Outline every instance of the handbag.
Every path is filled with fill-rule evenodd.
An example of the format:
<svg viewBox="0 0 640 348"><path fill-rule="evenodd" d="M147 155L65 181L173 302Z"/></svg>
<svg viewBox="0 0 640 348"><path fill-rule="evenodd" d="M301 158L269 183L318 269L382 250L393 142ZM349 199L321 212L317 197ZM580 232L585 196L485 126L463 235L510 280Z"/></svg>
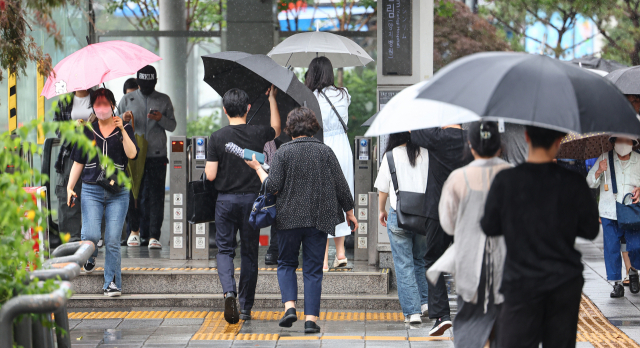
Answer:
<svg viewBox="0 0 640 348"><path fill-rule="evenodd" d="M255 201L252 208L249 219L249 223L253 229L261 229L272 225L276 219L276 196L266 192L266 184L268 180L268 176L262 184L259 195Z"/></svg>
<svg viewBox="0 0 640 348"><path fill-rule="evenodd" d="M334 106L330 100L322 90L319 90L319 91L324 97L330 105L332 109L337 116L337 117L342 125L345 133L347 133L348 129L348 127L343 120L337 110Z"/></svg>
<svg viewBox="0 0 640 348"><path fill-rule="evenodd" d="M96 180L96 184L100 186L110 193L112 194L116 194L120 192L122 188L118 183L117 176L117 170L109 176L106 175L106 169L102 166L99 155L98 158L98 163L101 167L101 171L98 176ZM95 133L94 135L94 143L95 141Z"/></svg>
<svg viewBox="0 0 640 348"><path fill-rule="evenodd" d="M403 229L423 235L426 235L425 225L427 220L426 214L424 210L425 202L425 194L405 191L399 191L395 165L393 154L393 150L386 152L386 155L393 184L397 199L396 211L398 226Z"/></svg>
<svg viewBox="0 0 640 348"><path fill-rule="evenodd" d="M214 182L206 180L206 174L203 172L199 180L189 182L187 186L187 221L192 224L211 222L215 221L215 210L218 193L214 186Z"/></svg>
<svg viewBox="0 0 640 348"><path fill-rule="evenodd" d="M629 204L619 203L616 198L616 212L618 225L621 229L631 231L640 231L640 203L633 203ZM617 186L613 153L611 150L608 155L612 185L614 197L617 197ZM630 192L623 197L623 203L629 196L633 197Z"/></svg>

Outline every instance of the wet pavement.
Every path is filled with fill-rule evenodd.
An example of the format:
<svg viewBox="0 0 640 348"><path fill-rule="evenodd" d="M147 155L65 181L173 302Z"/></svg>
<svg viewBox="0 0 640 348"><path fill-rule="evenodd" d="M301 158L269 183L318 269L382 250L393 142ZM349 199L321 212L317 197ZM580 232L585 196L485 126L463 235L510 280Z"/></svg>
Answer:
<svg viewBox="0 0 640 348"><path fill-rule="evenodd" d="M405 325L400 312L328 309L324 308L318 323L322 329L319 334L305 335L302 312L292 328L280 328L277 321L282 314L281 309L273 308L256 308L252 320L229 326L222 317L222 311L206 308L112 308L108 309L74 308L70 311L70 326L73 347L244 347L453 347L453 331L449 330L441 338L429 338L428 333L434 322L425 318L422 325ZM631 294L627 287L624 299L610 299L609 294L611 287L606 279L602 250L602 236L594 241L577 240L576 247L583 253L585 285L576 347L640 347L636 342L640 342L640 295Z"/></svg>

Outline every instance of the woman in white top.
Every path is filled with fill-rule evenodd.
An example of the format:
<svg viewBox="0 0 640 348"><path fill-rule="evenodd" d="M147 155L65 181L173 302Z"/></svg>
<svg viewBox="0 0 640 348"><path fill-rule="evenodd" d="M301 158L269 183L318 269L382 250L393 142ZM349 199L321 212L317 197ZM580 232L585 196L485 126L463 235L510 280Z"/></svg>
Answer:
<svg viewBox="0 0 640 348"><path fill-rule="evenodd" d="M354 172L353 155L345 127L348 122L348 109L350 102L350 96L346 88L335 86L333 68L329 59L325 57L317 57L311 61L306 77L305 85L317 96L322 115L324 143L332 149L336 156L353 195L354 189ZM329 239L333 238L336 246L336 257L333 263L333 268L346 266L348 261L345 254L344 237L352 233L350 228L346 221L335 228L335 237L330 235ZM323 268L323 271L329 271L328 256L329 241L328 239Z"/></svg>
<svg viewBox="0 0 640 348"><path fill-rule="evenodd" d="M435 264L426 273L430 281L437 281L441 272L455 273L458 311L453 323L455 334L454 347L475 348L483 348L489 338L499 311L499 305L504 301L499 291L501 284L506 247L503 237L486 237L480 225L480 221L484 214L485 202L493 179L501 171L512 166L498 157L501 149L501 139L497 123L485 121L471 125L468 134L469 146L475 160L466 166L452 172L444 184L438 209L441 227L448 234L454 236L455 242Z"/></svg>
<svg viewBox="0 0 640 348"><path fill-rule="evenodd" d="M422 324L421 315L427 315L428 299L428 286L425 275L425 262L424 258L427 248L427 240L426 235L405 230L398 227L396 210L397 198L392 181L387 156L388 151L392 151L396 170L398 189L402 191L421 193L426 191L429 163L427 150L412 143L410 132L390 134L388 145L382 160L375 186L379 191L379 219L381 224L386 227L389 236L397 282L399 300L405 317L405 321L414 324ZM387 215L386 206L387 197L389 197L391 210Z"/></svg>
<svg viewBox="0 0 640 348"><path fill-rule="evenodd" d="M611 154L613 158L614 166L609 163L609 153L603 153L597 160L598 165L592 167L587 177L587 182L591 188L600 187L599 210L603 231L605 264L607 276L607 280L614 283L613 290L610 295L613 298L624 297L624 288L621 283L622 277L621 271L622 263L620 245L620 239L624 237L626 241L627 249L632 266L629 271L630 289L633 293L637 293L639 289L638 284L638 273L636 268L640 266L640 233L630 233L618 227L617 221L616 202L622 203L625 194L632 193L634 202L637 201L640 188L640 154L632 151L633 146L637 144L637 140L621 135L614 135L609 140L614 143L614 150ZM615 167L615 173L617 188L617 196L613 192L611 178L611 169Z"/></svg>

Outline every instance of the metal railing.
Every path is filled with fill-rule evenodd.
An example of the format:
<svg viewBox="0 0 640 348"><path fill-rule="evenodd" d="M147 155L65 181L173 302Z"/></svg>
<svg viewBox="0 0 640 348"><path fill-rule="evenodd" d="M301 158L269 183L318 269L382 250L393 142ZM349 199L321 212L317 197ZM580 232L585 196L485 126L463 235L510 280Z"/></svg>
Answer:
<svg viewBox="0 0 640 348"><path fill-rule="evenodd" d="M55 249L51 254L53 258L44 263L44 269L30 272L30 282L54 279L61 281L55 281L59 288L48 294L16 296L5 303L0 310L0 348L11 348L14 342L26 348L54 348L54 337L58 348L71 348L68 315L66 305L68 300L71 296L72 290L71 280L80 274L80 268L92 254L96 248L92 242L84 241L65 244ZM40 321L32 322L28 314L48 314L48 320L54 315L55 325L60 330L56 333ZM15 318L23 314L21 321L14 322Z"/></svg>

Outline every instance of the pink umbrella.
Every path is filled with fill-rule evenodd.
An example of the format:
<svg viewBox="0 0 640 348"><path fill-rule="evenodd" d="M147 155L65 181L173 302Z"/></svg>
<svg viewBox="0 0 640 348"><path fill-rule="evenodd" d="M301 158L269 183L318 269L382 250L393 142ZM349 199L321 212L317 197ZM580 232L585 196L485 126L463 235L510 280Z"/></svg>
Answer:
<svg viewBox="0 0 640 348"><path fill-rule="evenodd" d="M153 62L161 60L159 56L137 45L123 41L109 41L101 43L90 44L65 58L57 64L46 82L41 95L49 99L55 96L79 90L84 90L116 78L134 74L143 67Z"/></svg>

